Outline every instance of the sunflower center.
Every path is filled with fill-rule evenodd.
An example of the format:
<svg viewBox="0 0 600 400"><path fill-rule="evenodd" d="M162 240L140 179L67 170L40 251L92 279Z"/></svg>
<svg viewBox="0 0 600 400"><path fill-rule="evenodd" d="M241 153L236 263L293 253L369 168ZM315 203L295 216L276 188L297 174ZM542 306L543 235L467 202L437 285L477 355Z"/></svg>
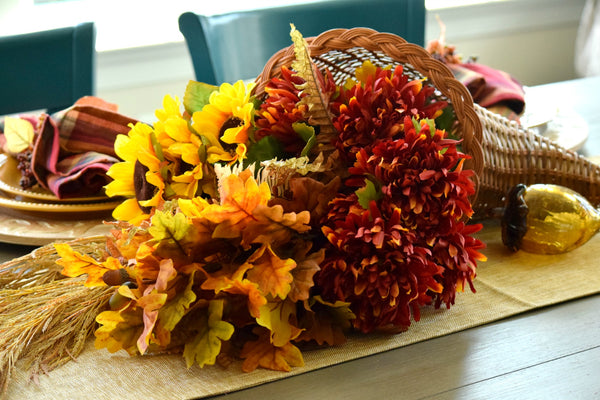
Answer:
<svg viewBox="0 0 600 400"><path fill-rule="evenodd" d="M142 211L147 214L151 211L152 207L145 207L140 204L139 205L140 201L150 200L155 194L157 192L158 188L151 184L147 182L145 176L149 169L143 164L136 160L134 167L134 175L133 180L136 198L139 206Z"/></svg>
<svg viewBox="0 0 600 400"><path fill-rule="evenodd" d="M224 142L221 139L227 129L234 128L241 126L243 122L239 117L232 116L226 120L221 127L219 134L219 139L222 144L224 149L228 151L236 149L237 144L232 144Z"/></svg>

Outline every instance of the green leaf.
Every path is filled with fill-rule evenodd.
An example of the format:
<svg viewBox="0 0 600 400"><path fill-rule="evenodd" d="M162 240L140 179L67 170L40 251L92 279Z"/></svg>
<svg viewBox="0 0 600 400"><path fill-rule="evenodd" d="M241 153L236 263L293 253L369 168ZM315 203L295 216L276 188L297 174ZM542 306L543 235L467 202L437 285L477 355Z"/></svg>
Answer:
<svg viewBox="0 0 600 400"><path fill-rule="evenodd" d="M451 132L454 123L456 119L453 108L448 104L443 110L441 115L435 119L435 123L438 129L445 130L448 132Z"/></svg>
<svg viewBox="0 0 600 400"><path fill-rule="evenodd" d="M177 213L173 214L160 211L156 211L155 215L152 218L152 226L147 230L153 237L155 239L159 241L164 240L170 240L179 241L185 238L192 225L188 223L186 216L181 213Z"/></svg>
<svg viewBox="0 0 600 400"><path fill-rule="evenodd" d="M208 315L198 321L198 333L191 342L186 343L183 354L189 369L196 361L201 368L205 365L213 365L217 357L221 350L221 341L230 339L234 331L234 326L231 324L222 320L223 308L223 300L213 300L209 302Z"/></svg>
<svg viewBox="0 0 600 400"><path fill-rule="evenodd" d="M301 153L301 156L306 156L310 153L311 149L315 146L317 142L315 128L303 122L296 122L292 124L293 130L297 133L306 144Z"/></svg>
<svg viewBox="0 0 600 400"><path fill-rule="evenodd" d="M358 202L364 209L368 209L370 201L374 200L375 201L381 199L382 195L381 189L376 186L371 180L366 180L366 185L355 192L358 197Z"/></svg>
<svg viewBox="0 0 600 400"><path fill-rule="evenodd" d="M278 158L283 158L284 154L283 148L281 144L275 137L271 136L267 136L250 146L247 153L247 158L245 161L245 165L249 165L253 163L259 163L262 161Z"/></svg>
<svg viewBox="0 0 600 400"><path fill-rule="evenodd" d="M205 105L209 103L209 98L211 93L218 89L218 86L211 85L204 83L191 80L187 84L183 100L183 104L187 112L191 115L196 111L200 111Z"/></svg>

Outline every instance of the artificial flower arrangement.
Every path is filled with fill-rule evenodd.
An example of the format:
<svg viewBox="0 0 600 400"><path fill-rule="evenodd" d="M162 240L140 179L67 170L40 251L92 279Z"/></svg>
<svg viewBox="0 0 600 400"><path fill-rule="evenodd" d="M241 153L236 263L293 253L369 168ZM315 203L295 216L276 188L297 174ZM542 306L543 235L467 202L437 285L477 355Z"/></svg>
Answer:
<svg viewBox="0 0 600 400"><path fill-rule="evenodd" d="M96 316L95 346L114 352L124 349L131 355L164 352L181 352L188 366L224 363L233 358L243 358L242 370L251 371L258 367L287 371L302 364L302 344L341 345L349 330L398 332L406 330L424 306L452 306L456 294L472 284L484 244L473 236L482 226L466 224L473 212L469 197L475 193L472 172L462 167L469 156L460 152L460 141L449 137L452 126L452 106L435 96L433 87L404 73L402 65L384 69L365 61L353 78L337 86L328 70L316 70L300 32L292 30L296 61L267 83L264 96L254 96L252 83L222 84L219 88L191 81L185 92L182 113L178 99L166 96L153 126L137 122L126 135L117 136L114 149L122 160L107 171L114 180L105 187L107 195L127 198L114 212L113 233L107 238L105 255L95 258L78 252L65 243L55 245L63 275L74 277L87 274L86 286L112 286L108 308Z"/></svg>

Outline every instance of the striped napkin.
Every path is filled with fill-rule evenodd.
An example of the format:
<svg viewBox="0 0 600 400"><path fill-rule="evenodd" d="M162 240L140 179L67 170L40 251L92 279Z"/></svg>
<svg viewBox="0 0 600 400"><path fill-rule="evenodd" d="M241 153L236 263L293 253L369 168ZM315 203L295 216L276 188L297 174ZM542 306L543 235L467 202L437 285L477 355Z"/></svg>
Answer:
<svg viewBox="0 0 600 400"><path fill-rule="evenodd" d="M90 196L100 193L103 186L109 182L106 172L112 164L119 161L114 151L114 142L118 134L126 134L130 129L128 125L138 121L117 113L117 106L92 96L81 99L68 109L52 115L44 114L40 116L38 133L34 144L31 162L33 173L39 184L61 199Z"/></svg>

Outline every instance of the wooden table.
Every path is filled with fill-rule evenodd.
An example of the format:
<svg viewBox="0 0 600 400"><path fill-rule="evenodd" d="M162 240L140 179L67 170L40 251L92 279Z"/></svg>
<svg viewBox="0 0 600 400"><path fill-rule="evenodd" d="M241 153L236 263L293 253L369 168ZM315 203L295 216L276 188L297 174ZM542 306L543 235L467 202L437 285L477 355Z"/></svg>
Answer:
<svg viewBox="0 0 600 400"><path fill-rule="evenodd" d="M600 294L522 314L507 319L378 354L214 398L229 399L407 399L592 399L600 397ZM580 151L586 155L600 155L600 82L600 78L569 81L535 87L531 89L538 93L559 98L580 112L589 124L590 138ZM0 262L28 253L32 247L0 243Z"/></svg>

